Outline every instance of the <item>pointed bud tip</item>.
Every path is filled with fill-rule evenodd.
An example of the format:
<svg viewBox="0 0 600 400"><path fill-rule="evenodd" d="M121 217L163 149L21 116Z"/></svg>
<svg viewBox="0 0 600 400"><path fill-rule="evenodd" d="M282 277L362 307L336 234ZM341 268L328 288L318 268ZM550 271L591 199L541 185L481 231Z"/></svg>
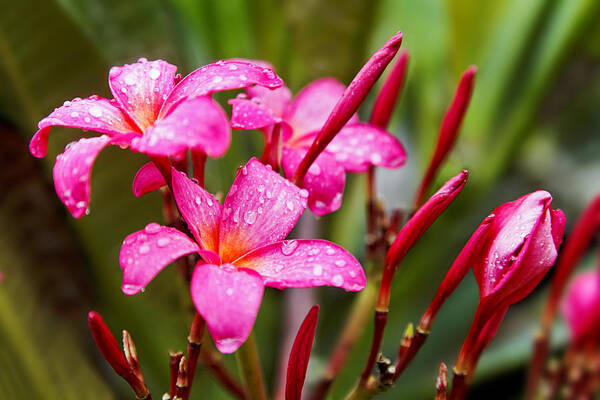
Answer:
<svg viewBox="0 0 600 400"><path fill-rule="evenodd" d="M464 76L469 77L475 76L478 70L477 66L473 65L472 65L468 67L464 74Z"/></svg>

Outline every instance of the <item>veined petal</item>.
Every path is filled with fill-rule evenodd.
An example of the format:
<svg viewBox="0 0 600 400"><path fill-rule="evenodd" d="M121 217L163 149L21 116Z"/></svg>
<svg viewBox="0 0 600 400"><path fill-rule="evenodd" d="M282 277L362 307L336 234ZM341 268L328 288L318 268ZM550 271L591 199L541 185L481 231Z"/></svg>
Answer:
<svg viewBox="0 0 600 400"><path fill-rule="evenodd" d="M306 207L308 193L294 185L253 157L245 166L238 169L236 177L224 202L223 216L220 226L220 242L219 253L224 262L231 262L251 250L269 243L281 240L287 236Z"/></svg>
<svg viewBox="0 0 600 400"><path fill-rule="evenodd" d="M136 197L139 197L147 193L157 190L166 185L163 175L153 162L148 162L139 169L134 178L133 183L133 192Z"/></svg>
<svg viewBox="0 0 600 400"><path fill-rule="evenodd" d="M349 172L366 172L370 165L389 168L398 168L405 164L406 158L406 153L400 141L394 136L383 129L371 124L363 123L355 123L344 126L327 147L325 151L330 152L338 162L342 164L345 170Z"/></svg>
<svg viewBox="0 0 600 400"><path fill-rule="evenodd" d="M220 352L228 354L234 352L246 341L253 327L263 294L264 286L259 274L251 270L238 270L230 264L216 265L199 263L194 270L191 285L192 298L198 312L205 319L210 334Z"/></svg>
<svg viewBox="0 0 600 400"><path fill-rule="evenodd" d="M254 86L246 89L249 96L254 99L254 98L259 99L261 104L270 109L275 116L280 117L284 116L291 103L291 99L292 97L290 89L285 86L280 87L276 89L270 89L260 86Z"/></svg>
<svg viewBox="0 0 600 400"><path fill-rule="evenodd" d="M229 147L231 139L231 133L227 116L221 107L209 97L204 96L184 100L175 107L169 115L146 130L143 136L133 139L131 146L132 150L152 155L163 156L176 156L189 149L201 151L211 157L221 157Z"/></svg>
<svg viewBox="0 0 600 400"><path fill-rule="evenodd" d="M329 153L323 152L318 157L309 169L303 180L303 186L309 193L308 205L312 212L319 216L322 216L337 210L341 206L343 193L345 184L345 171L341 164ZM282 152L282 166L286 176L290 179L294 174L306 152L306 149L294 149L290 147L284 146Z"/></svg>
<svg viewBox="0 0 600 400"><path fill-rule="evenodd" d="M165 102L160 112L161 117L169 113L173 105L179 102L182 98L209 95L214 92L246 88L254 85L258 85L270 88L276 88L283 85L283 81L270 68L262 67L246 62L236 61L218 61L218 62L204 66L194 71L184 78L173 90Z"/></svg>
<svg viewBox="0 0 600 400"><path fill-rule="evenodd" d="M233 129L241 129L250 130L263 128L281 122L281 118L275 116L271 110L259 102L261 101L239 98L228 101L232 106L232 110L231 125Z"/></svg>
<svg viewBox="0 0 600 400"><path fill-rule="evenodd" d="M222 211L222 207L212 194L209 193L190 179L184 173L171 168L172 177L173 195L177 204L178 208L197 242L201 244L204 248L218 253L219 227Z"/></svg>
<svg viewBox="0 0 600 400"><path fill-rule="evenodd" d="M315 131L320 131L332 111L344 92L346 88L343 84L332 78L322 78L311 83L301 90L292 102L284 117L294 128L294 135L298 136ZM358 122L358 118L355 113L350 119L349 123Z"/></svg>
<svg viewBox="0 0 600 400"><path fill-rule="evenodd" d="M53 178L57 194L60 199L75 218L80 218L87 212L90 200L90 178L92 166L97 156L101 150L110 144L111 138L105 135L97 137L81 139L67 146L64 153L58 155L53 170Z"/></svg>
<svg viewBox="0 0 600 400"><path fill-rule="evenodd" d="M198 245L182 232L174 228L162 226L155 223L150 223L145 228L126 237L121 248L119 260L123 273L122 291L128 295L136 294L143 290L148 283L165 267L176 259L185 255L200 251Z"/></svg>
<svg viewBox="0 0 600 400"><path fill-rule="evenodd" d="M38 123L39 130L34 134L29 145L30 152L34 156L40 158L45 156L47 151L49 131L52 126L62 126L94 131L106 134L112 136L121 133L136 132L140 131L124 112L119 108L118 103L114 100L109 100L95 95L85 99L77 98L71 101L66 101L63 106L57 108L49 115Z"/></svg>
<svg viewBox="0 0 600 400"><path fill-rule="evenodd" d="M169 94L175 86L176 67L162 60L150 61L141 58L138 62L117 67L111 67L109 74L109 84L114 97L128 114L139 126L143 130L152 125L156 120L162 105Z"/></svg>
<svg viewBox="0 0 600 400"><path fill-rule="evenodd" d="M261 275L266 286L278 288L305 288L319 286L335 286L351 291L359 291L364 288L366 281L365 274L362 267L352 254L334 243L322 240L299 239L273 243L252 251L233 262L236 266L254 269Z"/></svg>

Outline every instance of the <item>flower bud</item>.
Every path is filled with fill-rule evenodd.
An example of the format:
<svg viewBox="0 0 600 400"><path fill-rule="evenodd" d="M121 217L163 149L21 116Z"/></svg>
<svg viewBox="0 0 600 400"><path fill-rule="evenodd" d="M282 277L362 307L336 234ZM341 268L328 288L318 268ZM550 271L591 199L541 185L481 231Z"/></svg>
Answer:
<svg viewBox="0 0 600 400"><path fill-rule="evenodd" d="M389 123L393 110L403 86L405 79L409 56L408 50L403 50L398 56L398 58L392 70L386 79L377 96L374 104L370 118L371 123L385 129Z"/></svg>
<svg viewBox="0 0 600 400"><path fill-rule="evenodd" d="M598 339L600 335L600 271L593 270L581 273L575 277L569 286L561 305L561 310L569 329L573 343L576 345L580 344L589 339L594 340Z"/></svg>
<svg viewBox="0 0 600 400"><path fill-rule="evenodd" d="M474 259L473 269L480 291L480 305L492 312L499 308L507 307L521 300L534 289L555 261L564 231L565 219L562 210L553 210L550 206L552 198L548 192L537 191L500 206L493 212L495 217L487 232L487 242Z"/></svg>

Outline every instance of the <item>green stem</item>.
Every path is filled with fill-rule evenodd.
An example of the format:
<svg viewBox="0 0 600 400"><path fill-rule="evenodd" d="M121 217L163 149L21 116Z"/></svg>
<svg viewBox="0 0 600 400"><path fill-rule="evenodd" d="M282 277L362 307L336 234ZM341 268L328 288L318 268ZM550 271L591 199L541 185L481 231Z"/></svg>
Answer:
<svg viewBox="0 0 600 400"><path fill-rule="evenodd" d="M265 400L267 399L264 381L254 334L251 333L246 342L240 347L236 353L237 363L245 385L249 400Z"/></svg>
<svg viewBox="0 0 600 400"><path fill-rule="evenodd" d="M368 382L364 384L358 383L350 393L346 396L345 400L363 400L372 399L375 395L379 393L379 392L375 387L374 377L370 377Z"/></svg>

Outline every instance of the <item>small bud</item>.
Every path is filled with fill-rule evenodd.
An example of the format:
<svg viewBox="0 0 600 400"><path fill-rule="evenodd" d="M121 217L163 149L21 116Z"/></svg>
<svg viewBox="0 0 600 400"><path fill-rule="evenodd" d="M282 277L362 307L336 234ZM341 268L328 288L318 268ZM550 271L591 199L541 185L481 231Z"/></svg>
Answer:
<svg viewBox="0 0 600 400"><path fill-rule="evenodd" d="M438 375L436 381L436 400L446 400L447 391L448 383L448 377L447 368L446 364L442 362L440 365Z"/></svg>
<svg viewBox="0 0 600 400"><path fill-rule="evenodd" d="M414 328L412 323L409 323L405 329L401 346L405 348L406 348L410 347L412 340L414 336Z"/></svg>
<svg viewBox="0 0 600 400"><path fill-rule="evenodd" d="M396 63L382 86L380 91L377 96L374 104L370 119L371 123L385 129L388 125L394 108L396 104L403 86L405 79L409 56L408 51L404 50L399 55Z"/></svg>
<svg viewBox="0 0 600 400"><path fill-rule="evenodd" d="M140 367L136 348L134 343L128 331L123 330L122 334L123 344L124 353L127 360L132 369L136 372L140 370Z"/></svg>
<svg viewBox="0 0 600 400"><path fill-rule="evenodd" d="M402 39L402 33L399 32L388 40L384 46L373 54L373 55L361 69L346 89L330 114L327 120L299 165L294 175L293 182L301 186L304 178L310 166L357 110L387 66L394 57L400 46Z"/></svg>
<svg viewBox="0 0 600 400"><path fill-rule="evenodd" d="M188 384L187 369L187 359L183 356L180 361L178 370L178 374L177 378L176 385L178 389L183 389L187 388Z"/></svg>
<svg viewBox="0 0 600 400"><path fill-rule="evenodd" d="M423 201L432 182L439 168L446 158L454 146L472 94L476 70L476 66L470 66L463 75L460 81L452 102L446 113L442 122L438 139L435 150L421 184L416 194L415 205L419 206Z"/></svg>

